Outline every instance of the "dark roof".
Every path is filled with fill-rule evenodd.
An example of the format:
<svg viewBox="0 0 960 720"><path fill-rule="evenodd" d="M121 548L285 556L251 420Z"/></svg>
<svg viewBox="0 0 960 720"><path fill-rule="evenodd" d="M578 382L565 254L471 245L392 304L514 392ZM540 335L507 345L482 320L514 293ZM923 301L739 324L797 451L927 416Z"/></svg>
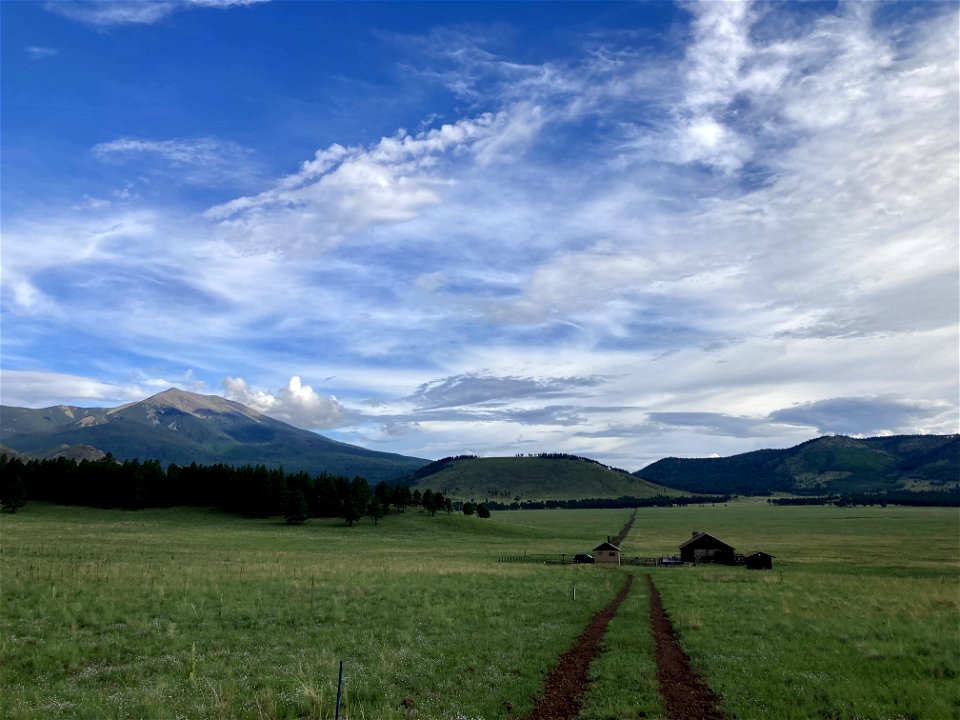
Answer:
<svg viewBox="0 0 960 720"><path fill-rule="evenodd" d="M692 537L678 547L682 549L687 546L696 543L701 543L710 540L712 540L714 544L722 546L733 551L733 547L706 533L697 533Z"/></svg>
<svg viewBox="0 0 960 720"><path fill-rule="evenodd" d="M619 552L620 548L610 542L606 541L594 548L594 551L611 550Z"/></svg>
<svg viewBox="0 0 960 720"><path fill-rule="evenodd" d="M744 553L744 558L760 555L766 556L771 558L776 557L771 554L767 553L763 551L753 551Z"/></svg>

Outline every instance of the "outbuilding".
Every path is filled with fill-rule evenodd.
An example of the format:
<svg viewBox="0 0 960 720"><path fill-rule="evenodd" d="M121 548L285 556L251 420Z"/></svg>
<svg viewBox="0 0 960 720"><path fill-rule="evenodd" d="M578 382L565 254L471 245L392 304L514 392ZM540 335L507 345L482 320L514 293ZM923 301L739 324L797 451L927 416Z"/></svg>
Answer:
<svg viewBox="0 0 960 720"><path fill-rule="evenodd" d="M679 546L681 559L686 563L710 562L724 564L734 564L734 548L707 533L694 531L691 538Z"/></svg>
<svg viewBox="0 0 960 720"><path fill-rule="evenodd" d="M772 559L776 557L761 551L753 551L744 555L744 562L747 569L772 569Z"/></svg>
<svg viewBox="0 0 960 720"><path fill-rule="evenodd" d="M594 559L596 563L616 564L620 565L620 548L608 540L594 548L593 553Z"/></svg>

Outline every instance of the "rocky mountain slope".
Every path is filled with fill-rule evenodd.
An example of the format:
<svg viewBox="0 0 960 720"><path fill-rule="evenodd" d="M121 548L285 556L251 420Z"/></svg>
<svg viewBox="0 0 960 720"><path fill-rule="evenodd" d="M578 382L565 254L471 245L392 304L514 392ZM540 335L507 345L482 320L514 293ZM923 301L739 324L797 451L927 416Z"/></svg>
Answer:
<svg viewBox="0 0 960 720"><path fill-rule="evenodd" d="M62 406L40 409L0 406L0 442L16 451L36 457L48 457L59 448L82 445L113 455L116 459L157 459L163 464L259 464L315 474L323 472L349 476L360 475L372 481L392 480L409 474L426 464L428 460L374 451L340 442L268 417L239 403L215 395L202 395L177 389L171 389L141 401L113 408L83 408Z"/></svg>

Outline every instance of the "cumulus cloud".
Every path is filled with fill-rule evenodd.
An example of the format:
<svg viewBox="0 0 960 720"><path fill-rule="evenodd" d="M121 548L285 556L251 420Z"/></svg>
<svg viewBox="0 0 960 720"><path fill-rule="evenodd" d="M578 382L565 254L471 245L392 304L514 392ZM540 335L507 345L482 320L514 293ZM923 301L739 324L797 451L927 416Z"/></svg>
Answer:
<svg viewBox="0 0 960 720"><path fill-rule="evenodd" d="M275 391L254 390L243 378L226 378L223 382L226 398L234 400L276 419L307 429L325 429L337 427L343 423L346 411L335 396L321 396L310 385L303 385L300 376L293 376L286 387Z"/></svg>

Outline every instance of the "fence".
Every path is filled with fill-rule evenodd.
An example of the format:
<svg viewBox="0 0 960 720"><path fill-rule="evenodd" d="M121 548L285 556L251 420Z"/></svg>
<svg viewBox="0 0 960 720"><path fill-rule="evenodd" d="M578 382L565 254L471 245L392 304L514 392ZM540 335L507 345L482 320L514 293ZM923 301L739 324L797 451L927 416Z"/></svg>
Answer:
<svg viewBox="0 0 960 720"><path fill-rule="evenodd" d="M681 566L685 563L677 557L620 557L620 565L626 565L650 567L670 567Z"/></svg>
<svg viewBox="0 0 960 720"><path fill-rule="evenodd" d="M573 564L576 553L532 554L527 553L519 555L500 556L497 561L504 563ZM677 567L686 564L681 558L676 556L648 557L620 557L620 565L651 567ZM707 557L698 559L695 564L720 564L740 566L746 564L743 554L734 554L732 562L728 560L717 560Z"/></svg>
<svg viewBox="0 0 960 720"><path fill-rule="evenodd" d="M526 553L521 555L503 556L498 557L499 562L506 563L567 564L574 564L575 553L537 554ZM620 557L620 564L625 565L651 567L667 567L684 565L683 561L676 557Z"/></svg>
<svg viewBox="0 0 960 720"><path fill-rule="evenodd" d="M534 554L525 554L520 555L504 556L499 557L499 562L506 563L526 563L549 564L573 564L576 553Z"/></svg>

